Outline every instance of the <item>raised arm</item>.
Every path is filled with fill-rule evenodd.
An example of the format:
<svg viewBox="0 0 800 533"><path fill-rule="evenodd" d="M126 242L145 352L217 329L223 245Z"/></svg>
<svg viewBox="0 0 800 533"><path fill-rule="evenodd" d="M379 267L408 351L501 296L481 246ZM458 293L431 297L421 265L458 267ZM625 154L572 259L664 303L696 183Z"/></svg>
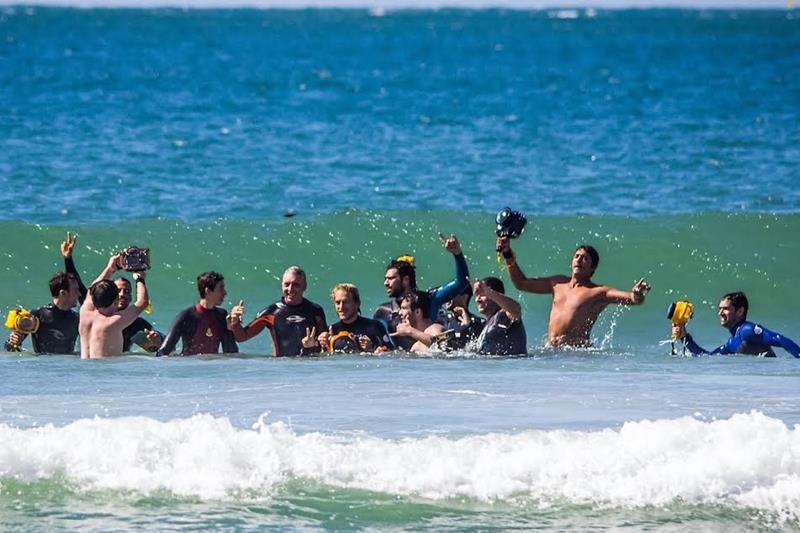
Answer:
<svg viewBox="0 0 800 533"><path fill-rule="evenodd" d="M73 235L71 232L67 232L66 239L63 243L62 241L60 248L62 256L64 259L65 271L68 273L73 275L78 285L80 295L79 299L79 303L83 303L86 297L88 290L82 281L80 275L75 266L74 261L72 256L77 239L77 235Z"/></svg>
<svg viewBox="0 0 800 533"><path fill-rule="evenodd" d="M481 280L475 280L473 284L473 291L476 296L483 296L495 302L508 317L513 321L521 319L522 311L519 302L502 293L498 292L494 290Z"/></svg>
<svg viewBox="0 0 800 533"><path fill-rule="evenodd" d="M644 302L646 293L651 289L650 285L646 282L644 278L640 278L634 285L631 291L623 291L608 286L605 295L606 302L627 305L639 305Z"/></svg>
<svg viewBox="0 0 800 533"><path fill-rule="evenodd" d="M447 250L454 256L455 266L455 277L450 282L437 288L431 295L431 305L430 316L435 319L442 305L462 292L469 282L469 270L459 242L455 235L446 237L440 233L439 236Z"/></svg>
<svg viewBox="0 0 800 533"><path fill-rule="evenodd" d="M563 281L569 280L564 276L560 276L529 278L523 273L517 262L515 252L511 249L508 237L498 237L497 242L497 248L502 256L510 278L513 284L518 290L538 294L548 294L553 292L553 284L563 277Z"/></svg>

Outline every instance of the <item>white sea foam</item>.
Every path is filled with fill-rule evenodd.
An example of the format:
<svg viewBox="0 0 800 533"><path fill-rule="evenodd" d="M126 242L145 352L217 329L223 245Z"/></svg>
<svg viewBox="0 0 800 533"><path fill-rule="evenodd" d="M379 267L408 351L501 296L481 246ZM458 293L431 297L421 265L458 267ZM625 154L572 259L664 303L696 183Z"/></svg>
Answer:
<svg viewBox="0 0 800 533"><path fill-rule="evenodd" d="M392 440L363 435L296 434L284 423L257 422L252 429L236 429L227 419L203 415L165 422L142 417L82 419L63 427L15 428L0 424L0 492L3 478L30 481L59 477L88 489L112 489L141 491L169 490L177 495L221 500L246 491L267 496L289 479L307 479L342 488L358 488L391 494L437 499L466 496L486 501L507 500L520 497L548 501L562 498L569 501L624 506L664 505L674 501L755 508L797 519L800 506L800 427L788 428L782 421L753 412L709 422L687 417L668 420L628 422L622 428L590 432L530 430L512 434L497 433L457 438L433 436Z"/></svg>
<svg viewBox="0 0 800 533"><path fill-rule="evenodd" d="M601 8L605 9L678 7L695 9L718 8L774 9L789 8L798 2L783 0L24 0L0 0L0 5L68 6L87 8L99 7L110 8L128 7L133 8L171 7L184 9L235 8L246 7L263 9L276 8L298 9L303 8L363 8L375 10L377 14L385 14L387 10L412 8L417 9L434 9L451 7L472 9L485 8L532 9L551 9L568 8L576 13L575 8Z"/></svg>

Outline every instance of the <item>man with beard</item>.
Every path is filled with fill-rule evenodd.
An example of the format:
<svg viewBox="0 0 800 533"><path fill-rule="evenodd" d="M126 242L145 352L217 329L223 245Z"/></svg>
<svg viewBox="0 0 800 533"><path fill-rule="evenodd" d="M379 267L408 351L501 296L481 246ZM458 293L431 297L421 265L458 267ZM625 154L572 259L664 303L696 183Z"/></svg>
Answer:
<svg viewBox="0 0 800 533"><path fill-rule="evenodd" d="M437 336L444 332L444 327L439 323L433 321L429 313L431 306L430 293L422 291L413 291L403 297L400 308L400 321L397 325L393 338L398 339L408 338L411 345L407 350L416 353L428 351Z"/></svg>
<svg viewBox="0 0 800 533"><path fill-rule="evenodd" d="M746 320L750 304L744 292L733 292L723 296L719 304L719 309L718 313L721 326L729 330L731 337L722 345L711 351L707 351L698 345L691 336L686 332L685 325L673 325L673 337L685 340L686 347L693 355L744 354L765 357L776 357L772 347L781 347L787 351L796 358L800 358L800 347L791 339L760 325Z"/></svg>
<svg viewBox="0 0 800 533"><path fill-rule="evenodd" d="M145 319L141 316L137 316L133 323L123 330L123 352L129 352L133 344L135 343L148 352L155 353L161 345L164 339L164 335L160 332L154 329L152 325ZM131 304L131 284L129 280L124 277L117 277L114 282L118 290L118 310L124 310Z"/></svg>
<svg viewBox="0 0 800 533"><path fill-rule="evenodd" d="M405 296L417 291L416 272L413 258L404 256L391 261L388 265L385 273L384 284L388 296L393 299L380 305L374 314L373 318L382 321L386 326L390 334L394 334L401 320L400 313L401 302ZM446 250L454 256L456 271L454 279L446 284L428 291L430 308L426 310L426 315L435 320L443 304L459 294L469 284L469 271L459 242L454 234L447 238L439 234ZM410 336L399 336L394 338L397 346L408 351L415 342Z"/></svg>

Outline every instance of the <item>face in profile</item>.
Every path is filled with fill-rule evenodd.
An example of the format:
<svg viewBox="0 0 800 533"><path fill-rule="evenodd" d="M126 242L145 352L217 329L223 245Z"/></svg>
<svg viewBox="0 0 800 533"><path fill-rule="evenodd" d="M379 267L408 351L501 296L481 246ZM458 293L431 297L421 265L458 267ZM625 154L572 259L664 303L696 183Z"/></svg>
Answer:
<svg viewBox="0 0 800 533"><path fill-rule="evenodd" d="M720 321L720 325L729 329L739 324L744 318L744 307L736 309L730 299L722 299L719 304L718 313Z"/></svg>
<svg viewBox="0 0 800 533"><path fill-rule="evenodd" d="M217 306L221 305L225 298L227 294L224 280L216 284L213 290L207 290L205 299L208 304L213 306Z"/></svg>
<svg viewBox="0 0 800 533"><path fill-rule="evenodd" d="M388 297L395 298L403 294L402 280L399 274L398 268L391 268L386 271L384 283Z"/></svg>

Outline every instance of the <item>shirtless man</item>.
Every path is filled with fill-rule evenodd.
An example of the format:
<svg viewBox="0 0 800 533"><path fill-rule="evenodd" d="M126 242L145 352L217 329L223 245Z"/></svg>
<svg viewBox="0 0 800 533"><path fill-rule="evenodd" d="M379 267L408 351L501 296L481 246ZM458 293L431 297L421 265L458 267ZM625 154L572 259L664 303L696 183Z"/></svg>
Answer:
<svg viewBox="0 0 800 533"><path fill-rule="evenodd" d="M526 277L517 263L515 253L511 250L508 237L498 237L497 248L503 255L510 278L516 288L523 291L539 294L552 294L553 298L548 329L549 344L554 347L568 346L585 347L591 345L590 334L593 326L602 310L609 304L638 305L644 302L645 296L650 287L643 278L639 279L630 291L623 291L615 288L594 283L591 279L599 263L599 254L593 247L585 244L578 247L573 256L571 266L571 276L561 275L531 278Z"/></svg>
<svg viewBox="0 0 800 533"><path fill-rule="evenodd" d="M107 357L121 355L123 351L123 330L133 322L147 305L148 298L144 271L133 274L137 289L137 301L132 305L120 310L118 302L118 287L108 278L118 269L119 253L110 258L108 264L90 287L86 299L81 307L79 328L82 359Z"/></svg>
<svg viewBox="0 0 800 533"><path fill-rule="evenodd" d="M427 351L433 343L436 336L444 332L444 327L439 323L433 321L429 313L431 306L431 297L428 292L420 291L415 291L404 296L400 305L400 321L393 336L408 337L414 341L408 350L417 353Z"/></svg>

